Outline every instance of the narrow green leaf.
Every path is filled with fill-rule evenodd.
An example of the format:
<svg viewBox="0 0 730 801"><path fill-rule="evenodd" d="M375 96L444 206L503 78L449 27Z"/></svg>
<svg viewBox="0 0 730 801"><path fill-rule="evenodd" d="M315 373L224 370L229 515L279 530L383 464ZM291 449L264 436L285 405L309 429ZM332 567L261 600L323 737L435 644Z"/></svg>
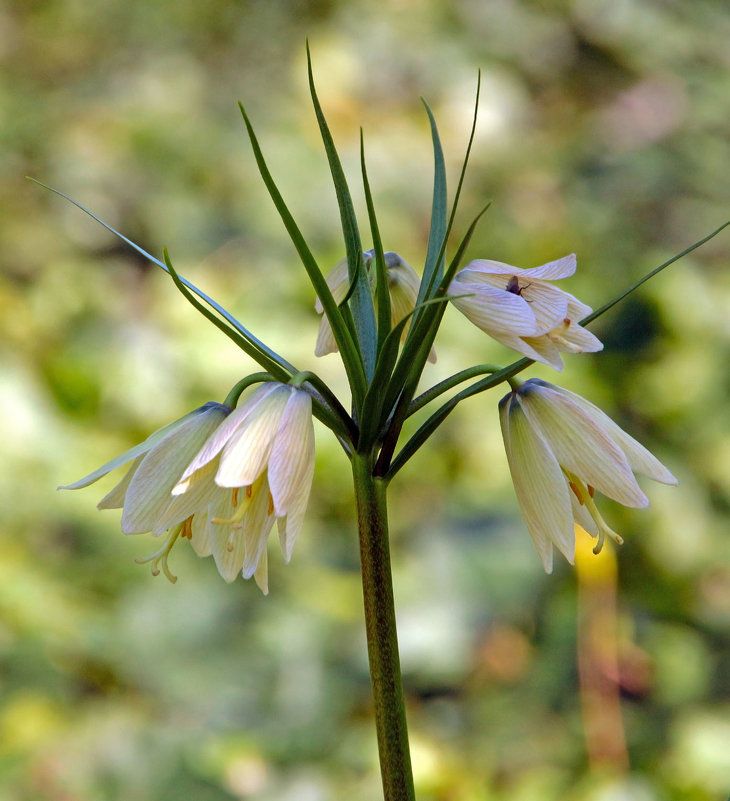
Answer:
<svg viewBox="0 0 730 801"><path fill-rule="evenodd" d="M464 181L476 130L481 83L481 72L479 69L477 84L472 124L469 138L452 207L442 249L447 241L453 226Z"/></svg>
<svg viewBox="0 0 730 801"><path fill-rule="evenodd" d="M729 220L711 233L682 251L651 271L626 290L584 318L578 323L581 325L586 325L596 319L633 292L644 283L656 275L664 269L699 247L711 239L730 224Z"/></svg>
<svg viewBox="0 0 730 801"><path fill-rule="evenodd" d="M292 372L297 372L295 368L282 357L267 346L240 323L233 315L193 284L183 277L179 276L180 282L213 309L222 317L245 339L254 347L264 353L285 370ZM166 265L112 227L84 206L66 194L31 177L27 177L30 181L65 199L89 216L140 254L149 261L160 267L163 271L168 272Z"/></svg>
<svg viewBox="0 0 730 801"><path fill-rule="evenodd" d="M439 427L458 404L468 398L492 388L512 377L533 364L533 360L522 358L466 388L448 400L429 417L406 443L389 465L384 465L384 477L388 482L392 478Z"/></svg>
<svg viewBox="0 0 730 801"><path fill-rule="evenodd" d="M421 394L410 403L408 410L407 417L412 415L447 391L472 378L486 374L494 374L502 369L498 365L486 364L479 364L463 370L443 380Z"/></svg>
<svg viewBox="0 0 730 801"><path fill-rule="evenodd" d="M361 166L363 181L376 265L377 328L378 334L378 356L380 354L391 327L391 306L386 263L366 167L363 135L362 128L360 132Z"/></svg>
<svg viewBox="0 0 730 801"><path fill-rule="evenodd" d="M317 263L279 191L267 166L251 123L243 105L239 103L240 108L260 174L276 208L294 245L330 323L348 376L354 402L358 405L364 396L366 389L366 383L361 356L353 337L353 332L347 325L347 317L342 314Z"/></svg>
<svg viewBox="0 0 730 801"><path fill-rule="evenodd" d="M286 382L292 374L289 370L284 369L264 352L250 343L246 338L228 326L201 303L197 300L185 285L171 263L167 249L163 249L163 254L167 271L172 278L175 285L188 302L197 310L225 334L247 354L278 379ZM297 373L296 369L291 366L292 372Z"/></svg>
<svg viewBox="0 0 730 801"><path fill-rule="evenodd" d="M377 345L377 336L373 301L368 279L364 269L361 243L353 205L350 193L337 151L317 95L314 83L310 51L307 43L307 59L310 93L329 164L339 206L350 280L358 280L350 304L355 324L359 346L362 355L367 381L371 380L375 368Z"/></svg>
<svg viewBox="0 0 730 801"><path fill-rule="evenodd" d="M382 417L387 417L387 411L383 406L383 400L387 387L387 382L397 358L400 337L405 326L409 321L410 314L398 323L388 334L380 351L373 379L363 402L360 424L360 430L359 448L363 453L372 446L376 434L384 421Z"/></svg>
<svg viewBox="0 0 730 801"><path fill-rule="evenodd" d="M450 284L460 267L462 259L480 219L491 206L491 200L479 211L470 224L458 247L455 255L448 267L437 292L439 293L447 291Z"/></svg>
<svg viewBox="0 0 730 801"><path fill-rule="evenodd" d="M444 259L443 255L447 226L447 192L445 166L444 158L437 127L432 111L426 101L421 99L428 115L431 130L434 153L434 180L430 229L426 259L418 297L418 304L429 298L431 289L439 283L443 272Z"/></svg>
<svg viewBox="0 0 730 801"><path fill-rule="evenodd" d="M385 481L390 481L394 476L436 430L457 405L458 401L452 398L443 405L432 415L425 422L406 443L393 460L383 477Z"/></svg>
<svg viewBox="0 0 730 801"><path fill-rule="evenodd" d="M461 170L456 192L447 224L435 262L436 264L443 265L447 243L453 226L464 181L475 134L477 119L481 81L481 73L479 70L471 130ZM423 280L419 296L432 297L435 292L435 287L442 276L435 271L430 277L427 283ZM447 286L451 279L443 283ZM447 201L444 196L444 203Z"/></svg>
<svg viewBox="0 0 730 801"><path fill-rule="evenodd" d="M390 413L397 397L391 400L389 406L383 403L388 387L388 378L396 361L401 336L411 317L425 306L446 303L446 298L434 298L416 307L395 325L386 338L384 345L380 353L376 367L376 371L363 404L361 427L360 450L365 451L369 445L374 444L373 439L376 433L381 429Z"/></svg>

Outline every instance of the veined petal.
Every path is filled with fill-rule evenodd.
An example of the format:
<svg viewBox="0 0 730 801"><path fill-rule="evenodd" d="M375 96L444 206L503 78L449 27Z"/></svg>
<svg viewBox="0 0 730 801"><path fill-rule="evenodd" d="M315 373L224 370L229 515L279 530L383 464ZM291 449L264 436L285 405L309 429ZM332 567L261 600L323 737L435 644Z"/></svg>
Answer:
<svg viewBox="0 0 730 801"><path fill-rule="evenodd" d="M562 360L558 357L559 361L557 366L552 362L548 361L541 351L546 350L543 344L546 337L521 337L508 334L494 332L489 335L496 341L516 351L529 358L554 366L557 370L562 370ZM532 344L537 343L541 350L537 350Z"/></svg>
<svg viewBox="0 0 730 801"><path fill-rule="evenodd" d="M196 554L200 557L206 557L212 555L212 545L208 515L208 509L207 507L196 512L191 523L191 531L190 542Z"/></svg>
<svg viewBox="0 0 730 801"><path fill-rule="evenodd" d="M97 505L98 510L123 508L127 490L134 474L144 458L144 454L140 454L134 461L127 471L122 479Z"/></svg>
<svg viewBox="0 0 730 801"><path fill-rule="evenodd" d="M589 416L593 418L596 424L603 428L624 452L633 471L664 484L675 485L679 482L670 471L646 448L628 434L599 408L582 397L563 388L550 386L554 392L569 398Z"/></svg>
<svg viewBox="0 0 730 801"><path fill-rule="evenodd" d="M325 315L320 321L315 348L315 356L320 357L338 351L338 347L329 321Z"/></svg>
<svg viewBox="0 0 730 801"><path fill-rule="evenodd" d="M214 478L218 466L217 459L204 465L190 477L190 483L187 490L183 494L171 495L168 505L157 521L154 533L161 533L195 514L202 509L206 509L211 500L212 495L220 489L215 483Z"/></svg>
<svg viewBox="0 0 730 801"><path fill-rule="evenodd" d="M255 388L251 393L215 430L186 468L173 490L173 494L177 495L185 492L191 482L189 480L194 473L218 455L232 437L257 410L260 404L264 403L267 397L282 385L274 382L267 382Z"/></svg>
<svg viewBox="0 0 730 801"><path fill-rule="evenodd" d="M341 303L346 296L349 285L349 278L348 263L346 257L337 263L329 272L325 278L325 280L337 304ZM315 309L318 314L323 314L324 309L319 298L317 298L315 304Z"/></svg>
<svg viewBox="0 0 730 801"><path fill-rule="evenodd" d="M576 323L592 312L592 307L582 302L572 295L566 292L566 295L568 299L568 306L567 317L572 321Z"/></svg>
<svg viewBox="0 0 730 801"><path fill-rule="evenodd" d="M399 268L391 268L388 272L391 307L391 325L395 326L414 310L415 306L420 279L412 268L408 267L413 275L402 278L403 269ZM427 360L432 363L436 362L436 351L432 346ZM405 342L410 326L406 325L401 335L401 342ZM399 270L398 280L390 282L392 274L395 270Z"/></svg>
<svg viewBox="0 0 730 801"><path fill-rule="evenodd" d="M637 484L626 457L621 449L596 420L584 412L571 398L556 392L546 382L530 379L521 386L516 396L532 426L542 434L560 465L600 492L627 506L642 507L648 505L648 500Z"/></svg>
<svg viewBox="0 0 730 801"><path fill-rule="evenodd" d="M493 337L497 333L504 333L521 336L537 334L535 317L528 304L521 296L494 288L487 285L452 281L448 291L452 303L473 323Z"/></svg>
<svg viewBox="0 0 730 801"><path fill-rule="evenodd" d="M121 524L124 534L143 533L155 530L157 522L171 501L171 491L177 480L194 453L200 448L227 412L227 408L217 404L208 408L205 413L191 418L147 453L132 478L126 494Z"/></svg>
<svg viewBox="0 0 730 801"><path fill-rule="evenodd" d="M470 262L463 268L462 272L471 271L469 272L480 273L485 276L490 275L522 275L525 271L512 265L493 260L485 259L477 259Z"/></svg>
<svg viewBox="0 0 730 801"><path fill-rule="evenodd" d="M262 554L257 568L254 574L254 580L264 596L268 595L269 590L268 585L268 557L267 552L265 549Z"/></svg>
<svg viewBox="0 0 730 801"><path fill-rule="evenodd" d="M509 277L515 274L512 272L506 273L496 273L484 272L477 270L472 270L468 266L456 274L454 280L460 283L472 283L491 286L496 289L506 291L506 287L509 282Z"/></svg>
<svg viewBox="0 0 730 801"><path fill-rule="evenodd" d="M386 253L386 271L389 289L391 290L391 294L396 287L400 290L404 297L410 298L411 302L409 312L414 307L420 288L421 278L411 266L400 257L398 256L398 261L389 266L388 263L388 256Z"/></svg>
<svg viewBox="0 0 730 801"><path fill-rule="evenodd" d="M567 325L560 327L551 331L548 335L559 351L577 353L602 351L603 347L603 343L594 335L586 329L574 322L572 322Z"/></svg>
<svg viewBox="0 0 730 801"><path fill-rule="evenodd" d="M230 520L235 512L231 491L219 495L210 505L208 510L209 526L209 534L214 560L221 576L227 583L232 583L241 572L245 553L244 542L240 526L223 522L212 522L216 520Z"/></svg>
<svg viewBox="0 0 730 801"><path fill-rule="evenodd" d="M514 394L510 393L499 402L500 420L507 458L517 497L531 536L541 558L546 572L552 572L552 545L556 544L571 564L574 560L574 527L568 487L559 464L545 440L530 424Z"/></svg>
<svg viewBox="0 0 730 801"><path fill-rule="evenodd" d="M225 446L221 454L219 468L215 479L218 486L235 487L251 485L258 478L265 468L269 459L281 418L293 388L284 385L276 384L274 388L246 419L241 427L237 429Z"/></svg>
<svg viewBox="0 0 730 801"><path fill-rule="evenodd" d="M597 525L584 505L580 503L575 493L571 490L569 494L573 514L575 522L579 525L592 537L597 537L599 533Z"/></svg>
<svg viewBox="0 0 730 801"><path fill-rule="evenodd" d="M308 492L306 495L302 493L293 500L288 509L286 516L277 518L277 523L280 545L285 561L288 564L291 558L295 542L302 528L308 501Z"/></svg>
<svg viewBox="0 0 730 801"><path fill-rule="evenodd" d="M558 280L575 274L577 263L575 254L570 254L559 259L534 268L522 270L520 274L526 278L530 278L544 280Z"/></svg>
<svg viewBox="0 0 730 801"><path fill-rule="evenodd" d="M285 516L293 500L303 495L308 498L314 471L314 434L312 420L312 407L310 394L302 390L294 390L291 394L282 415L269 460L268 476L276 517Z"/></svg>
<svg viewBox="0 0 730 801"><path fill-rule="evenodd" d="M254 575L267 548L268 538L275 519L271 505L271 498L267 478L264 474L252 488L251 504L243 520L243 534L245 545L245 557L242 568L242 576L247 579Z"/></svg>
<svg viewBox="0 0 730 801"><path fill-rule="evenodd" d="M72 484L58 487L58 489L77 489L85 487L93 483L111 471L127 463L148 452L156 445L179 428L184 425L192 418L206 410L209 404L205 404L192 412L154 432L146 440L113 459L83 478Z"/></svg>
<svg viewBox="0 0 730 801"><path fill-rule="evenodd" d="M525 337L522 339L523 343L523 349L519 351L540 362L552 367L559 372L563 370L564 364L558 348L548 335L543 335L539 337ZM527 349L528 347L532 352L531 354Z"/></svg>
<svg viewBox="0 0 730 801"><path fill-rule="evenodd" d="M547 283L522 279L519 283L523 299L530 304L536 321L536 332L541 334L549 331L566 318L568 307L568 299L563 291Z"/></svg>
<svg viewBox="0 0 730 801"><path fill-rule="evenodd" d="M573 275L576 269L576 257L574 253L534 268L520 268L494 260L480 259L474 260L466 265L464 270L496 275L513 275L527 279L548 280L556 280Z"/></svg>

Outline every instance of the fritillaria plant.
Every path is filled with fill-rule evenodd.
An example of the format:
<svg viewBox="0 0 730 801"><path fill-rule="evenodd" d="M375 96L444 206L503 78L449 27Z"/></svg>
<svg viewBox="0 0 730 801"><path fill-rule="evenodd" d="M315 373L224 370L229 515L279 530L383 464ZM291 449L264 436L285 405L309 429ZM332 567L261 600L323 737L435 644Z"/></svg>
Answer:
<svg viewBox="0 0 730 801"><path fill-rule="evenodd" d="M296 367L255 336L228 311L176 272L166 250L161 262L82 208L169 275L185 298L263 368L239 381L222 402L209 402L151 435L147 440L65 489L83 488L118 467L129 465L123 479L99 502L99 508L121 508L123 533L166 535L162 547L143 560L175 582L168 560L172 547L186 538L199 556L211 556L225 581L253 577L264 593L268 592L267 540L276 522L284 558L287 562L303 523L314 472L313 415L333 433L351 463L360 547L367 641L384 796L388 801L414 799L399 660L389 551L387 493L390 482L462 401L508 383L510 392L499 401L499 418L517 498L546 572L552 570L554 547L573 563L576 523L595 537L597 553L607 537L621 541L600 515L594 499L595 490L628 506L643 507L649 502L633 477L636 472L667 484L677 483L669 470L590 402L536 378L522 382L516 377L537 360L561 371L564 355L600 351L603 345L585 326L657 272L715 235L719 229L674 257L595 312L553 282L569 278L577 268L574 254L529 270L482 258L461 265L482 208L448 258L447 249L474 136L476 113L453 203L448 208L444 161L435 119L427 104L435 162L431 226L421 277L398 254L384 251L368 180L361 135L361 167L372 249L364 253L348 185L317 95L308 61L311 94L340 209L345 258L325 276L273 180L246 110L240 108L260 173L311 282L321 320L315 354L339 352L352 393L349 411L315 372ZM416 395L426 363L435 359L434 341L449 303L490 336L523 356L509 365L472 365ZM432 412L409 439L402 436L405 420L427 406Z"/></svg>

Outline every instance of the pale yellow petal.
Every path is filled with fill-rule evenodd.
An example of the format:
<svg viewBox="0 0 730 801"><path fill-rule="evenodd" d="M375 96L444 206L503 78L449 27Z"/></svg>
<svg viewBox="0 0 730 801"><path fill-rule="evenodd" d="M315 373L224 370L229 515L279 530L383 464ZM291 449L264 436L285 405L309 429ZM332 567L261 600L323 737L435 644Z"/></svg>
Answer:
<svg viewBox="0 0 730 801"><path fill-rule="evenodd" d="M528 303L521 296L486 285L453 281L448 291L452 303L473 323L493 337L500 333L520 336L537 334L535 318Z"/></svg>
<svg viewBox="0 0 730 801"><path fill-rule="evenodd" d="M208 406L208 403L181 418L165 426L151 434L146 440L113 459L83 478L69 485L59 486L58 489L78 489L88 486L118 467L122 466L148 452L178 428L184 425L192 418L205 411Z"/></svg>
<svg viewBox="0 0 730 801"><path fill-rule="evenodd" d="M235 508L232 501L232 493L221 494L208 508L209 526L209 534L214 560L221 577L229 584L241 574L245 553L245 549L242 528L229 523L219 522L212 522L216 520L230 520L235 512Z"/></svg>
<svg viewBox="0 0 730 801"><path fill-rule="evenodd" d="M147 453L132 478L126 494L121 523L122 531L126 534L143 533L156 530L157 522L172 501L171 491L188 463L218 425L226 413L219 404L208 409L205 413L191 418Z"/></svg>
<svg viewBox="0 0 730 801"><path fill-rule="evenodd" d="M257 410L261 404L265 402L269 395L282 386L276 382L266 382L256 387L227 417L211 434L209 438L187 466L180 479L173 489L173 494L177 495L185 492L190 484L190 479L194 473L217 456L233 436Z"/></svg>
<svg viewBox="0 0 730 801"><path fill-rule="evenodd" d="M555 457L545 441L531 426L514 394L511 393L500 401L500 420L507 458L517 497L531 536L547 573L552 571L552 546L556 545L572 564L574 557L574 526L568 487L563 473Z"/></svg>
<svg viewBox="0 0 730 801"><path fill-rule="evenodd" d="M247 579L256 573L263 555L266 551L269 535L275 519L271 509L271 502L269 488L266 476L262 476L252 490L251 504L243 520L243 531L245 546L245 556L242 568L243 577Z"/></svg>
<svg viewBox="0 0 730 801"><path fill-rule="evenodd" d="M314 471L314 434L312 420L312 407L310 394L302 390L294 390L290 396L282 415L269 460L268 477L276 516L285 516L293 500L302 495L308 498Z"/></svg>
<svg viewBox="0 0 730 801"><path fill-rule="evenodd" d="M122 479L105 497L101 499L97 505L98 510L123 508L127 490L136 471L144 458L145 454L141 454L135 460L129 468Z"/></svg>
<svg viewBox="0 0 730 801"><path fill-rule="evenodd" d="M547 263L538 267L522 270L521 275L528 279L531 278L550 281L557 280L571 276L575 273L577 264L575 253Z"/></svg>
<svg viewBox="0 0 730 801"><path fill-rule="evenodd" d="M639 487L624 453L594 417L590 416L570 397L553 391L549 384L532 378L521 386L518 395L521 404L532 425L541 432L561 466L600 492L627 506L642 507L648 505L648 500Z"/></svg>
<svg viewBox="0 0 730 801"><path fill-rule="evenodd" d="M215 480L220 486L229 487L249 486L261 475L268 462L282 415L292 391L287 385L276 384L274 388L246 419L241 427L236 430L223 449L220 458L220 464Z"/></svg>
<svg viewBox="0 0 730 801"><path fill-rule="evenodd" d="M625 454L633 471L659 482L671 485L677 485L677 480L671 472L646 448L628 434L599 408L580 396L562 388L550 386L553 391L569 398L575 403L612 437Z"/></svg>
<svg viewBox="0 0 730 801"><path fill-rule="evenodd" d="M193 549L199 557L206 557L212 555L212 544L208 514L208 507L195 513L192 521L190 542Z"/></svg>

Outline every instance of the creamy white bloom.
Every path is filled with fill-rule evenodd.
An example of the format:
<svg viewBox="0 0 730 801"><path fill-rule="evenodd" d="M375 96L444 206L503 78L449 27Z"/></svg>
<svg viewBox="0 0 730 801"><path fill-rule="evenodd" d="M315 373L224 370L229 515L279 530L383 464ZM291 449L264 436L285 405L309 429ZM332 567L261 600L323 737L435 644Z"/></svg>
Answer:
<svg viewBox="0 0 730 801"><path fill-rule="evenodd" d="M391 308L391 326L395 326L415 309L420 285L420 278L413 268L395 252L384 253ZM326 280L335 301L339 304L345 299L349 286L349 280L347 259L343 259L326 275ZM321 302L318 298L315 304L316 313L322 314L315 351L315 356L322 356L338 350L330 324L326 316ZM376 273L374 265L374 254L372 250L363 254L366 259L366 265L370 265L368 275L371 291L375 292ZM432 363L436 361L436 353L432 347L428 359ZM406 325L400 339L403 341L407 335L408 327Z"/></svg>
<svg viewBox="0 0 730 801"><path fill-rule="evenodd" d="M219 488L212 482L200 482L195 491L185 496L173 497L171 491L185 467L212 433L232 410L220 403L210 402L154 433L142 443L127 451L78 481L58 489L78 489L88 486L113 470L131 462L130 466L123 478L98 504L99 509L122 508L121 528L124 534L141 534L151 532L156 536L170 529L174 529L163 547L149 558L140 561L153 561L153 571L158 572L158 563L170 580L175 580L167 566L167 556L178 537L199 537L207 522L207 509Z"/></svg>
<svg viewBox="0 0 730 801"><path fill-rule="evenodd" d="M537 379L530 379L499 401L500 420L507 458L516 494L530 534L547 572L552 572L553 546L557 547L572 565L574 559L575 543L574 524L577 523L598 540L595 551L599 552L607 535L619 543L622 539L609 528L596 508L593 497L596 490L626 506L640 508L648 505L648 500L636 481L634 472L666 484L677 484L676 479L666 467L599 409L576 394Z"/></svg>
<svg viewBox="0 0 730 801"><path fill-rule="evenodd" d="M281 546L286 562L290 560L295 540L301 529L314 474L314 437L310 395L299 388L270 381L255 389L210 436L190 462L172 491L178 497L193 492L200 483L206 484L212 479L219 488L224 488L230 499L216 509L209 508L210 529L205 547L209 547L224 578L231 580L240 569L246 579L255 574L262 588L266 585L266 544L273 521L277 522ZM228 554L238 554L227 558L221 549L224 544Z"/></svg>
<svg viewBox="0 0 730 801"><path fill-rule="evenodd" d="M522 269L493 260L474 260L458 273L450 285L448 292L454 305L472 322L496 340L532 359L545 363L560 371L564 367L560 352L593 352L601 350L604 345L592 334L576 322L591 312L591 308L570 294L554 286L549 282L573 275L576 268L576 256L571 254L556 261L532 269Z"/></svg>
<svg viewBox="0 0 730 801"><path fill-rule="evenodd" d="M188 497L183 501L172 497L171 491L191 458L230 412L228 407L218 403L210 402L154 433L142 443L127 451L75 483L59 487L59 489L78 489L88 486L116 468L132 462L125 476L98 504L99 509L123 508L121 527L124 534L159 533L181 522L208 503L205 498ZM160 531L158 523L163 516L169 523Z"/></svg>

